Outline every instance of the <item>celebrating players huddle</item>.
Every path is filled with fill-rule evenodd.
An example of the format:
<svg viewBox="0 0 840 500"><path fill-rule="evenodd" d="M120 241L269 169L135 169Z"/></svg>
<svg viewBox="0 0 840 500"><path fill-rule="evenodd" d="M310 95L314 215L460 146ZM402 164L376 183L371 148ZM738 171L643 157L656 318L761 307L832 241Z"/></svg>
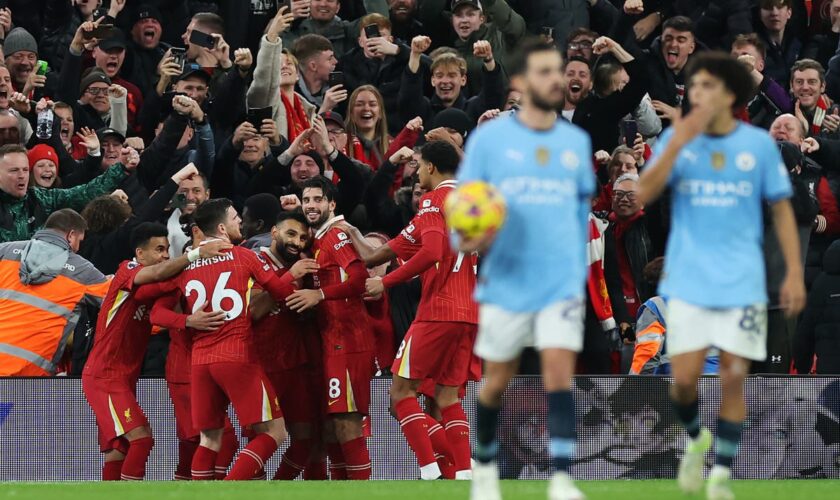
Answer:
<svg viewBox="0 0 840 500"><path fill-rule="evenodd" d="M398 237L373 250L356 229L335 213L337 189L326 177L312 178L302 187L302 211L282 213L271 230L272 244L255 252L233 245L241 241L241 219L228 199L210 199L195 210L192 247L179 258L169 259L166 227L151 223L141 224L133 233L134 260L123 262L114 277L99 318L94 345L83 374L83 389L96 417L101 451L105 454L102 479L142 480L154 441L149 423L136 400L136 384L153 324L169 329L171 340L165 375L175 412L179 457L174 479L264 479L266 462L289 434L291 442L273 479L327 479L326 456L331 479L370 479L372 467L363 430L370 403L370 383L377 365L375 344L364 301L379 299L387 287L421 276L423 291L417 317L394 361L393 410L419 462L423 479L470 478L469 423L460 402L468 379L478 380L481 367L472 352L477 327L477 304L471 299L476 280L476 257L452 251L442 210L446 195L452 190L459 157L455 148L445 142L430 142L421 149L420 180L426 192L417 215ZM406 263L383 278L368 279L367 267L389 262L397 256ZM233 461L240 444L226 412L231 404L248 442ZM417 395L423 392L434 402L431 416L421 410Z"/></svg>

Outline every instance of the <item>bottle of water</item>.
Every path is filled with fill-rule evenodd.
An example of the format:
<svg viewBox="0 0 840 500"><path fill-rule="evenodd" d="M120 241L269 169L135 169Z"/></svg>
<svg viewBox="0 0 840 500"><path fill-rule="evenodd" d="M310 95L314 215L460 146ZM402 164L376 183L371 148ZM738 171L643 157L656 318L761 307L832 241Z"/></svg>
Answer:
<svg viewBox="0 0 840 500"><path fill-rule="evenodd" d="M38 113L36 129L36 136L40 139L47 139L51 138L53 129L54 115L53 111L48 108Z"/></svg>

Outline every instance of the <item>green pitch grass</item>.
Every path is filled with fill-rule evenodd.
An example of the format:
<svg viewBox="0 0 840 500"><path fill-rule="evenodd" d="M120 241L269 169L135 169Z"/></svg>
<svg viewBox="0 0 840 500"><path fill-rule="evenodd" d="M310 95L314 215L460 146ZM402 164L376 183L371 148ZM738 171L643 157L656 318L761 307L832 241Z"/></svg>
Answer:
<svg viewBox="0 0 840 500"><path fill-rule="evenodd" d="M179 482L112 483L0 483L0 498L60 500L65 499L96 500L164 500L184 498L203 500L240 498L250 500L342 500L349 499L374 500L468 500L469 482L440 481L432 482L410 481L372 481L368 482L247 482L233 483L211 482L197 483ZM748 481L734 481L733 489L738 500L815 500L840 498L840 480L800 480ZM703 495L688 496L680 493L674 481L665 480L631 481L582 481L577 484L590 500L701 500ZM546 499L547 483L543 481L503 481L504 500Z"/></svg>

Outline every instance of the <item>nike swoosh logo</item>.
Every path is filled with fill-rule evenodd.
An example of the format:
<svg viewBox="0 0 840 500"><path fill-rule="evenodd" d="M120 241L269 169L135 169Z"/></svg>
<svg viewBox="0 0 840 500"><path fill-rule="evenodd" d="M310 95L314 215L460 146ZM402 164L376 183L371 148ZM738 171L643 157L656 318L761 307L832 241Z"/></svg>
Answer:
<svg viewBox="0 0 840 500"><path fill-rule="evenodd" d="M331 406L334 404L339 402L339 400L332 400L334 401L330 401L329 400L328 405Z"/></svg>

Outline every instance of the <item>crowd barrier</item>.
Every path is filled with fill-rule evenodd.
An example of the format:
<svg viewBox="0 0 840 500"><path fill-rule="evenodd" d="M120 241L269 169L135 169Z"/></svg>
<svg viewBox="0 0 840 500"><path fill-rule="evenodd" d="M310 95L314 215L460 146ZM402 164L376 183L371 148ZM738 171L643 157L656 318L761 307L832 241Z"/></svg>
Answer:
<svg viewBox="0 0 840 500"><path fill-rule="evenodd" d="M653 377L577 377L575 383L578 445L571 474L578 479L672 478L675 474L685 435L676 422L667 395L668 378ZM736 478L840 478L840 377L751 377L746 384L748 411L741 447L733 466ZM102 458L98 451L94 419L81 390L81 380L72 378L0 378L0 481L74 481L99 479ZM546 479L550 471L547 450L546 404L540 378L518 376L507 391L500 419L500 467L503 478ZM374 479L416 479L420 473L395 420L387 413L389 379L376 379L372 382L371 437L368 441L372 459ZM173 415L166 385L163 379L141 379L138 388L139 401L152 425L156 443L147 467L147 480L171 480L176 463L177 445ZM713 429L719 401L719 381L715 378L701 379L702 422ZM472 419L478 386L470 384L464 407ZM278 465L279 453L266 466L270 478Z"/></svg>

